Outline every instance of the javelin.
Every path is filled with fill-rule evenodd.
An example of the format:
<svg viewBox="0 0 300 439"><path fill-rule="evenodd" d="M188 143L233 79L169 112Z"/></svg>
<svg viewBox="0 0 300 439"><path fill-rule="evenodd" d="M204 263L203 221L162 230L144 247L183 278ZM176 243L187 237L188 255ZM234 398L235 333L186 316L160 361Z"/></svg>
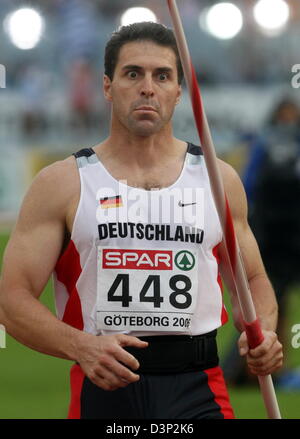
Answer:
<svg viewBox="0 0 300 439"><path fill-rule="evenodd" d="M233 281L234 289L237 295L243 318L249 346L252 350L263 342L263 336L258 318L257 317L243 263L239 247L234 230L233 222L220 171L218 167L216 154L205 112L194 67L191 59L179 12L177 7L176 0L167 0L169 9L173 24L178 48L185 77L189 91L193 109L196 124L199 135L209 177L213 195L216 206L224 237L223 241L226 259L229 264L229 273ZM281 417L273 384L271 375L258 377L261 391L264 401L269 419L280 419Z"/></svg>

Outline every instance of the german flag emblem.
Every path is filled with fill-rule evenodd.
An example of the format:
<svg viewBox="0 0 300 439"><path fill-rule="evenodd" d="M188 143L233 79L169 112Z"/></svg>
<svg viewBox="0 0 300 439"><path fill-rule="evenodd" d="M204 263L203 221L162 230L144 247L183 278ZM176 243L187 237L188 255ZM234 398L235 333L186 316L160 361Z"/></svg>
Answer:
<svg viewBox="0 0 300 439"><path fill-rule="evenodd" d="M101 198L100 201L100 205L102 209L113 208L122 207L123 205L122 198L119 194L118 196L109 197Z"/></svg>

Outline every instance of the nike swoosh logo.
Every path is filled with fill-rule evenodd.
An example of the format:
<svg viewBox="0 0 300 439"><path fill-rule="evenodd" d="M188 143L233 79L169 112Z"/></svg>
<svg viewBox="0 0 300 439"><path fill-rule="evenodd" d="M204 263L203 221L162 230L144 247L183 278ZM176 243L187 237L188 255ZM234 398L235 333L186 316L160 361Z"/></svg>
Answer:
<svg viewBox="0 0 300 439"><path fill-rule="evenodd" d="M189 206L197 204L196 202L190 203L185 203L185 204L181 202L183 201L179 201L178 205L180 206L178 207L182 207Z"/></svg>

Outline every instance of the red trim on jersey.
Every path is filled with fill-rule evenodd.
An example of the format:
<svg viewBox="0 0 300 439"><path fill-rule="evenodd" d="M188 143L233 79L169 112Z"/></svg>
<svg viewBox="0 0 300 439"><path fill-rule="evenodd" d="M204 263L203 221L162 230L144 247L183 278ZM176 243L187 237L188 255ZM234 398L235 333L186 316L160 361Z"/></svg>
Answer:
<svg viewBox="0 0 300 439"><path fill-rule="evenodd" d="M221 324L224 325L228 320L228 314L224 305L223 298L223 285L221 277L219 270L220 259L219 250L219 246L222 244L220 243L214 247L212 251L213 255L215 258L217 262L218 266L218 272L217 281L220 287L220 289L222 293L222 301L221 320Z"/></svg>
<svg viewBox="0 0 300 439"><path fill-rule="evenodd" d="M71 395L70 405L69 406L68 419L81 419L81 394L83 383L85 376L81 368L78 364L74 364L71 368L70 373Z"/></svg>
<svg viewBox="0 0 300 439"><path fill-rule="evenodd" d="M210 389L214 395L214 399L216 403L220 406L220 412L224 415L224 419L233 419L235 418L233 410L230 403L229 397L223 375L222 369L218 365L217 367L211 368L204 371L208 378L208 385Z"/></svg>
<svg viewBox="0 0 300 439"><path fill-rule="evenodd" d="M62 254L57 263L55 269L58 281L62 282L65 286L69 294L69 298L67 302L62 321L82 331L84 326L83 320L81 304L79 295L76 286L77 281L82 271L80 264L80 257L73 241L71 239L64 253Z"/></svg>

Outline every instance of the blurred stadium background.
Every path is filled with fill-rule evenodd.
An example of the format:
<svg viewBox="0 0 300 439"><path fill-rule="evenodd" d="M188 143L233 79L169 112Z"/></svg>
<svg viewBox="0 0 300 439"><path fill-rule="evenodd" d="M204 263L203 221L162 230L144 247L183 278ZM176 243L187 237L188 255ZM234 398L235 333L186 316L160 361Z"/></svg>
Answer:
<svg viewBox="0 0 300 439"><path fill-rule="evenodd" d="M171 25L165 1L157 0L29 0L0 0L0 261L24 195L35 174L43 167L85 146L92 146L106 137L109 127L109 108L102 96L103 57L105 43L113 30L128 22L149 19ZM231 163L242 177L248 161L253 138L264 129L275 107L282 98L289 99L300 105L300 81L297 77L300 67L299 43L300 37L300 3L296 0L236 0L225 5L215 0L178 0L191 52L202 90L204 102L218 155ZM69 362L45 356L31 351L7 336L5 349L0 349L0 418L66 418L69 395L68 380ZM232 403L239 418L264 418L265 414L258 388L255 384L247 387L231 387ZM174 117L175 136L198 143L188 96L186 91ZM283 416L287 418L300 418L300 390L278 389L278 396ZM300 290L296 285L289 295L287 329L300 322ZM232 340L233 327L231 322L220 331L219 344L222 357ZM289 328L290 334L288 341L288 368L298 368L300 361L300 349L293 349L291 345L292 332ZM41 299L54 311L51 282Z"/></svg>

